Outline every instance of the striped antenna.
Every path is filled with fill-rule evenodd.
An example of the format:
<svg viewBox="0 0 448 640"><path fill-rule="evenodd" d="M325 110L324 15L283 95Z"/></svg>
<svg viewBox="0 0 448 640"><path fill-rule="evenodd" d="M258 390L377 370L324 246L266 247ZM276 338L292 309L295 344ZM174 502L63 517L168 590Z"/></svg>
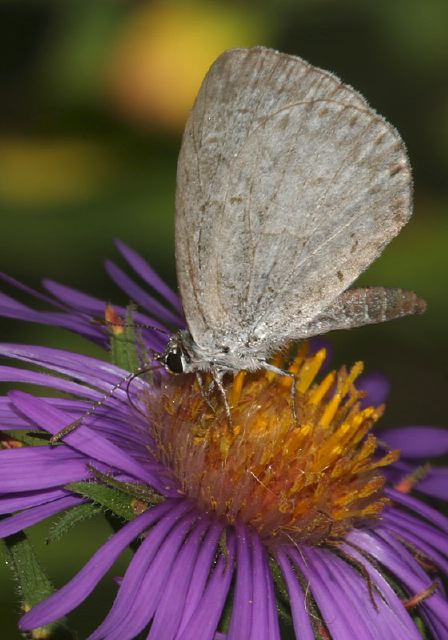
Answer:
<svg viewBox="0 0 448 640"><path fill-rule="evenodd" d="M93 403L91 407L81 416L61 429L49 439L49 442L52 446L56 444L80 426L81 426L83 422L102 406L106 403L109 398L114 394L114 392L121 388L126 384L126 394L129 402L133 409L143 415L144 415L141 411L135 404L131 398L129 391L130 385L134 379L147 372L163 367L163 364L159 364L154 366L144 366L140 367L135 371L124 377L110 388L108 392L101 398Z"/></svg>
<svg viewBox="0 0 448 640"><path fill-rule="evenodd" d="M117 312L111 304L106 304L105 319L95 318L91 319L92 324L111 327L112 328L123 327L121 328L133 327L147 329L151 330L170 336L172 332L167 329L144 323L134 322L126 322Z"/></svg>

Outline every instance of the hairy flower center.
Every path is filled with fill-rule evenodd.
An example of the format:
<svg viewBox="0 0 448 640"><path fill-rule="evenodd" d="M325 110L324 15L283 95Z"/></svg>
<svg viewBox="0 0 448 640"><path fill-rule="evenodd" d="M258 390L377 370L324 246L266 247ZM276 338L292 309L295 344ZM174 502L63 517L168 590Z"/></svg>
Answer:
<svg viewBox="0 0 448 640"><path fill-rule="evenodd" d="M370 430L382 413L382 407L361 409L359 400L364 395L354 387L354 382L362 370L362 363L355 364L349 373L344 369L330 373L317 383L316 378L326 357L324 349L309 357L304 343L288 370L296 376L296 420L292 408L291 379L262 370L255 373L241 372L226 384L226 392L232 415L232 426L228 421L222 399L217 393L212 397L214 412L203 396L193 375L165 380L157 403L148 403L152 432L156 442L160 459L173 470L185 495L196 500L200 509L215 515L232 524L239 520L254 527L267 544L275 544L286 539L314 544L341 536L361 521L377 518L387 501L380 493L385 479L378 469L397 460L398 452L394 451L380 457L375 455L377 444ZM281 359L274 363L281 366Z"/></svg>

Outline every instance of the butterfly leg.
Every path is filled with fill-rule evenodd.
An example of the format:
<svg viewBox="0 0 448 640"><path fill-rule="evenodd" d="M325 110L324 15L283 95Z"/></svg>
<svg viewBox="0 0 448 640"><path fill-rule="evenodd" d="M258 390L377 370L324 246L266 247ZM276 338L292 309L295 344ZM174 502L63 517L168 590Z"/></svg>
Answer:
<svg viewBox="0 0 448 640"><path fill-rule="evenodd" d="M216 368L212 370L213 382L220 394L221 394L225 410L227 420L229 428L233 428L233 423L231 413L230 405L229 405L225 389L223 383L223 379L225 371L221 369Z"/></svg>
<svg viewBox="0 0 448 640"><path fill-rule="evenodd" d="M205 402L212 411L214 413L216 413L216 409L212 404L210 398L211 392L214 384L214 380L212 380L211 384L206 387L201 373L200 371L196 371L196 378L199 388L202 397Z"/></svg>
<svg viewBox="0 0 448 640"><path fill-rule="evenodd" d="M265 370L269 371L278 375L289 377L291 380L291 389L290 393L291 401L291 409L294 423L297 423L298 419L296 403L296 374L286 370L284 370L266 362L262 362L262 366Z"/></svg>

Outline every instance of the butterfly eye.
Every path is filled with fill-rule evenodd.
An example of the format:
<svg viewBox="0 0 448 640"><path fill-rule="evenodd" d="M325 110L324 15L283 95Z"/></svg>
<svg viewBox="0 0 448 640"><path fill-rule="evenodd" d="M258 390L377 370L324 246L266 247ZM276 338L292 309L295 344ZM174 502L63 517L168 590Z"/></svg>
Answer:
<svg viewBox="0 0 448 640"><path fill-rule="evenodd" d="M184 372L183 359L181 350L176 350L168 352L165 358L165 365L169 372L175 374L180 374Z"/></svg>

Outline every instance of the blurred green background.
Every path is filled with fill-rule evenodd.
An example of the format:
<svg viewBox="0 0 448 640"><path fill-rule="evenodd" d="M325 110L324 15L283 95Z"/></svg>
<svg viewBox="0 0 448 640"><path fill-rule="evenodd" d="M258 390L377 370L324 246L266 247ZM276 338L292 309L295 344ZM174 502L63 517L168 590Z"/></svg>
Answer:
<svg viewBox="0 0 448 640"><path fill-rule="evenodd" d="M289 0L217 2L68 0L0 1L0 62L1 68L0 169L1 269L36 287L44 275L104 298L125 301L102 272L102 258L116 256L111 242L118 236L142 253L175 286L173 222L176 161L183 124L202 77L214 58L227 47L262 44L304 57L316 65L329 69L362 92L373 106L399 129L409 149L415 182L415 218L362 278L362 283L409 287L427 299L429 307L426 316L333 335L337 363L363 359L369 370L384 371L392 381L392 394L383 424L445 424L448 344L446 337L448 250L448 2L444 0ZM61 585L108 533L100 520L90 522L64 542L45 549L42 526L33 535L36 544L43 552L54 582ZM62 332L20 323L1 321L2 341L40 343L98 353L81 339ZM16 606L8 570L0 569L1 638L15 638ZM73 618L81 639L92 629L91 612L107 609L114 586L100 589L93 603L79 610Z"/></svg>

